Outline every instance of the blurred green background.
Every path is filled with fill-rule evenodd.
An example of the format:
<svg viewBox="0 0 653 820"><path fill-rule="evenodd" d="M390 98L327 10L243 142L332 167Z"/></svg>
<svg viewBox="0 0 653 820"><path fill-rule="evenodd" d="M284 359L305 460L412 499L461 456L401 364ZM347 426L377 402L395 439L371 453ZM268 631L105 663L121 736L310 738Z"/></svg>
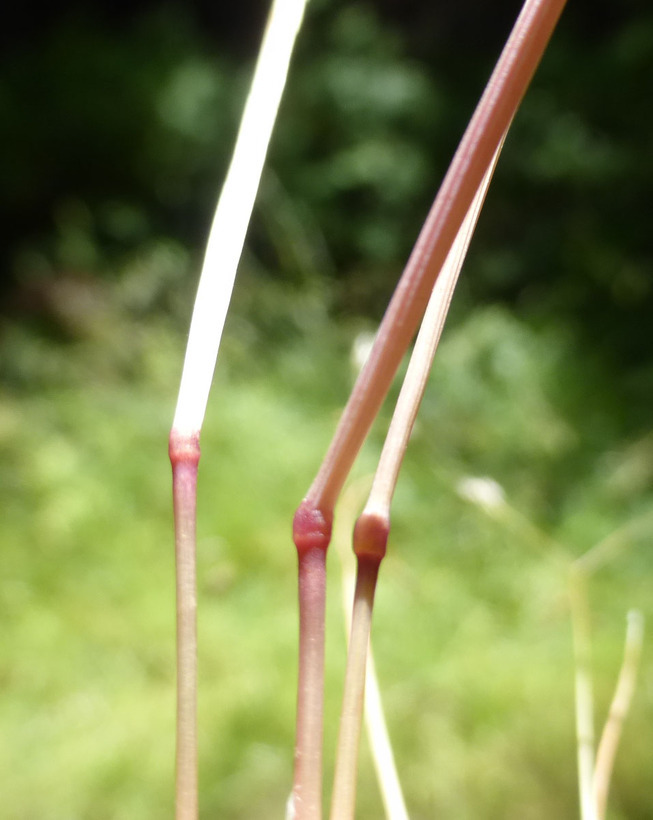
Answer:
<svg viewBox="0 0 653 820"><path fill-rule="evenodd" d="M67 3L13 9L0 35L0 202L2 571L0 575L0 791L3 816L11 820L134 819L172 816L174 748L174 566L167 442L202 249L230 152L267 9L266 3ZM568 561L614 533L615 557L590 581L597 729L603 724L621 660L626 610L638 606L651 621L653 490L653 400L651 239L653 11L644 1L579 3L570 4L511 131L459 287L397 492L389 554L380 579L373 639L389 725L411 818L531 820L577 816L571 633L566 589ZM199 494L199 587L201 818L281 818L291 781L296 662L296 564L289 533L292 514L314 475L353 380L352 348L379 320L451 156L517 12L517 3L313 0L299 42L240 272L202 439ZM635 820L653 817L650 782L653 733L653 659L645 646L638 686L617 761L609 818ZM325 753L328 791L345 661L338 559L330 556ZM358 817L382 816L367 747L362 746ZM372 472L392 408L388 403L354 471L359 478ZM498 481L497 506L484 509L463 497L466 477Z"/></svg>

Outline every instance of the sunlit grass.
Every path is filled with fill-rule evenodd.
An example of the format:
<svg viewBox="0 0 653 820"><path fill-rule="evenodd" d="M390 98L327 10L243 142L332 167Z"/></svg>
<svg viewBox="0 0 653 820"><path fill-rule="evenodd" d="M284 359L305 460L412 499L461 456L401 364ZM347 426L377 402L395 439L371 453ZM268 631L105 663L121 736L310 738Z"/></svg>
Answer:
<svg viewBox="0 0 653 820"><path fill-rule="evenodd" d="M593 449L554 388L569 377L567 357L552 350L550 337L493 311L472 315L463 338L454 327L443 339L441 356L398 488L386 570L379 585L373 632L379 678L402 782L413 818L535 818L576 816L572 657L564 579L539 546L505 528L457 496L456 484L475 467L493 471L518 509L582 553L595 541L598 529L619 524L625 504L610 494L606 463L631 464L636 443L607 437L612 459ZM174 712L174 569L166 440L174 390L158 360L173 355L160 326L140 328L144 338L130 378L92 342L60 346L22 337L23 381L11 380L3 391L0 416L0 481L3 487L0 673L0 786L4 815L12 820L82 818L147 819L166 815L173 800ZM216 456L202 463L199 508L200 792L203 816L240 820L280 816L291 785L296 665L296 559L289 540L289 516L328 438L346 387L341 381L347 349L342 331L319 330L318 362L338 372L332 394L311 392L304 342L278 349L275 365L244 373L231 366L239 346L233 338L218 374L221 402L210 403L202 445ZM649 552L644 532L593 587L597 716L602 719L612 694L623 647L623 612L636 604L651 620ZM629 805L650 806L648 740L652 734L652 664L645 651L640 682L621 744L614 778L613 817L629 817ZM337 571L331 573L328 613L325 759L333 759L344 657ZM519 388L533 412L510 427L499 423L515 385L488 353L490 339L501 336L503 354L523 376ZM362 743L359 817L379 817L381 809L366 743ZM584 491L562 470L573 454L585 467ZM529 442L547 421L571 434L550 449L551 430ZM380 432L363 452L358 474L369 472ZM472 365L467 383L456 376L462 353ZM464 416L460 410L463 395L482 395ZM486 436L505 443L504 454L489 450ZM651 505L644 487L628 504ZM41 371L45 350L58 380ZM525 472L527 457L539 467Z"/></svg>

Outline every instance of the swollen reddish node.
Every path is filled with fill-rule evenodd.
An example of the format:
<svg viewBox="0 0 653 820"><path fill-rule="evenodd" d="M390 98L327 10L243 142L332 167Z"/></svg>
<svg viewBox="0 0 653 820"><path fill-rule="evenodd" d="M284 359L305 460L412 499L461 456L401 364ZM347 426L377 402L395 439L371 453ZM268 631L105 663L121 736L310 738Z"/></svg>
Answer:
<svg viewBox="0 0 653 820"><path fill-rule="evenodd" d="M364 511L358 519L354 528L353 543L354 553L360 558L374 558L380 562L385 556L390 527L388 516L377 513L369 513Z"/></svg>
<svg viewBox="0 0 653 820"><path fill-rule="evenodd" d="M333 516L332 512L324 512L314 507L308 500L304 499L297 510L293 520L293 539L299 555L309 550L319 548L327 551L331 538Z"/></svg>
<svg viewBox="0 0 653 820"><path fill-rule="evenodd" d="M173 468L180 464L198 464L200 456L199 437L199 433L187 434L183 434L173 429L170 434L169 439L169 457Z"/></svg>

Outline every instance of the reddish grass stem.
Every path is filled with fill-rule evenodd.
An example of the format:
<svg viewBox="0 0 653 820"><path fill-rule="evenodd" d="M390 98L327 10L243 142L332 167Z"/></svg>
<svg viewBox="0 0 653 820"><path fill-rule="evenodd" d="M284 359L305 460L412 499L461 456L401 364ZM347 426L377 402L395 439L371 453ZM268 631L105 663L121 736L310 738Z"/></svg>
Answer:
<svg viewBox="0 0 653 820"><path fill-rule="evenodd" d="M443 265L472 201L529 84L564 5L566 0L527 0L508 40L447 172L381 324L369 358L355 385L328 451L304 502L325 516L331 512L356 456L389 388L397 369L422 317L434 283Z"/></svg>
<svg viewBox="0 0 653 820"><path fill-rule="evenodd" d="M332 521L300 507L295 516L293 530L298 553L299 611L299 653L297 719L293 797L293 817L309 820L317 820L321 817L322 781L323 696L326 551L331 537Z"/></svg>
<svg viewBox="0 0 653 820"><path fill-rule="evenodd" d="M177 602L177 736L176 759L176 820L196 820L198 813L197 752L197 683L196 568L196 492L198 465L200 455L199 435L182 435L172 430L169 441L169 452L173 475L173 498L175 525L176 586Z"/></svg>
<svg viewBox="0 0 653 820"><path fill-rule="evenodd" d="M467 213L539 62L566 0L527 0L522 10L450 166L384 317L368 360L358 378L329 448L315 479L295 516L293 534L299 557L299 573L301 578L306 521L328 523L320 532L320 548L326 550L330 537L330 527L335 503L360 448L389 388L401 360L423 314L434 284ZM296 760L321 760L322 732L309 736L303 731L297 738ZM319 818L320 814L302 813L297 797L308 793L306 769L296 764L294 790L296 816L302 820ZM311 707L322 716L323 685L322 681L311 695ZM311 623L311 645L323 642L324 623ZM324 590L316 591L316 604L323 616ZM300 674L317 681L319 675L310 673L300 659ZM298 703L298 727L309 721L301 713L304 701ZM300 623L300 636L309 629ZM310 602L304 602L304 609L312 607ZM300 678L300 692L305 685Z"/></svg>
<svg viewBox="0 0 653 820"><path fill-rule="evenodd" d="M299 611L300 623L297 716L297 740L295 758L295 780L298 785L293 795L295 817L316 818L321 817L321 802L322 742L323 724L321 691L324 672L325 553L321 547L313 547L303 553L299 561Z"/></svg>

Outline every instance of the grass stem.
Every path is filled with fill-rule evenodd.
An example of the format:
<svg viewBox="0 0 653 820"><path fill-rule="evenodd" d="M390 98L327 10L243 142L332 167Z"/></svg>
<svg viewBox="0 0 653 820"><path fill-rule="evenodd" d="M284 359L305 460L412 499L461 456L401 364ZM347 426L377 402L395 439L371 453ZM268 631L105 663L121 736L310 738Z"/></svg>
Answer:
<svg viewBox="0 0 653 820"><path fill-rule="evenodd" d="M370 635L373 603L380 561L373 557L359 557L350 636L348 660L341 717L330 820L353 820L355 805L358 754L364 704L365 675Z"/></svg>
<svg viewBox="0 0 653 820"><path fill-rule="evenodd" d="M584 572L572 565L569 583L570 606L574 655L575 702L578 778L581 820L597 820L596 806L593 793L595 741L594 734L594 710L591 668L591 637L590 614L586 586L587 580Z"/></svg>
<svg viewBox="0 0 653 820"><path fill-rule="evenodd" d="M436 280L443 267L486 173L497 153L561 13L565 0L526 0L521 12L448 170L381 324L370 355L357 380L326 455L307 494L295 516L293 535L301 559L305 521L328 522L328 533L323 529L325 551L328 545L335 503L365 437L386 395L397 369L422 317ZM319 757L316 752L297 747L296 759ZM323 682L314 701L314 708L323 711L317 700L323 698ZM294 794L305 793L305 786L295 779ZM313 744L321 743L321 734L311 739ZM318 601L322 601L324 591L319 590ZM305 719L298 714L298 727Z"/></svg>
<svg viewBox="0 0 653 820"><path fill-rule="evenodd" d="M635 686L643 642L644 622L642 612L632 609L628 614L624 656L615 693L610 707L609 714L598 747L593 785L594 798L598 820L605 820L608 795L614 762L621 735L624 722L629 710Z"/></svg>
<svg viewBox="0 0 653 820"><path fill-rule="evenodd" d="M170 437L169 452L173 474L173 498L175 525L176 592L177 600L177 734L176 757L176 820L196 820L198 813L197 737L197 641L196 560L196 493L198 465L200 454L198 436L180 436L173 433Z"/></svg>
<svg viewBox="0 0 653 820"><path fill-rule="evenodd" d="M293 795L293 817L303 820L318 820L321 816L322 786L323 685L324 667L324 635L326 551L318 546L313 546L301 552L299 559L299 620L300 624L297 717L297 736L295 754L295 769Z"/></svg>
<svg viewBox="0 0 653 820"><path fill-rule="evenodd" d="M298 555L299 615L299 658L295 760L292 802L292 816L298 820L317 820L321 817L322 781L323 698L326 577L326 554L332 531L332 519L327 519L305 506L300 506L294 517L293 533Z"/></svg>
<svg viewBox="0 0 653 820"><path fill-rule="evenodd" d="M365 722L375 769L387 820L408 820L408 814L397 771L383 710L373 654L370 647L368 650L365 690Z"/></svg>
<svg viewBox="0 0 653 820"><path fill-rule="evenodd" d="M500 151L503 139L483 179L433 290L383 448L367 504L354 529L354 551L358 557L358 568L337 756L332 803L331 820L348 820L354 817L358 750L363 708L367 656L375 587L380 564L385 554L390 524L390 508L401 464L423 394L454 290Z"/></svg>
<svg viewBox="0 0 653 820"><path fill-rule="evenodd" d="M422 317L436 279L442 268L484 176L501 143L533 75L564 6L566 0L527 0L519 16L451 163L383 319L370 355L358 378L326 455L304 501L323 515L330 515L357 454L390 386L397 369Z"/></svg>
<svg viewBox="0 0 653 820"><path fill-rule="evenodd" d="M232 291L272 132L286 80L291 56L307 0L273 0L251 87L245 106L233 154L213 219L194 306L176 409L170 436L169 451L173 472L177 590L177 697L176 820L195 820L198 814L197 733L196 524L196 491L200 433Z"/></svg>
<svg viewBox="0 0 653 820"><path fill-rule="evenodd" d="M408 815L386 723L372 649L370 640L368 647L365 683L364 716L372 758L387 820L408 820ZM352 609L351 603L354 599L356 582L356 561L349 547L350 534L355 521L355 511L368 493L369 481L367 477L351 484L342 495L341 510L336 526L334 540L342 569L342 592L343 612L347 636L351 637Z"/></svg>
<svg viewBox="0 0 653 820"><path fill-rule="evenodd" d="M180 432L193 433L201 429L216 361L236 274L259 185L264 163L286 80L292 51L302 19L307 0L275 0L272 5L249 93L246 101L234 150L212 222L194 306L173 427Z"/></svg>

